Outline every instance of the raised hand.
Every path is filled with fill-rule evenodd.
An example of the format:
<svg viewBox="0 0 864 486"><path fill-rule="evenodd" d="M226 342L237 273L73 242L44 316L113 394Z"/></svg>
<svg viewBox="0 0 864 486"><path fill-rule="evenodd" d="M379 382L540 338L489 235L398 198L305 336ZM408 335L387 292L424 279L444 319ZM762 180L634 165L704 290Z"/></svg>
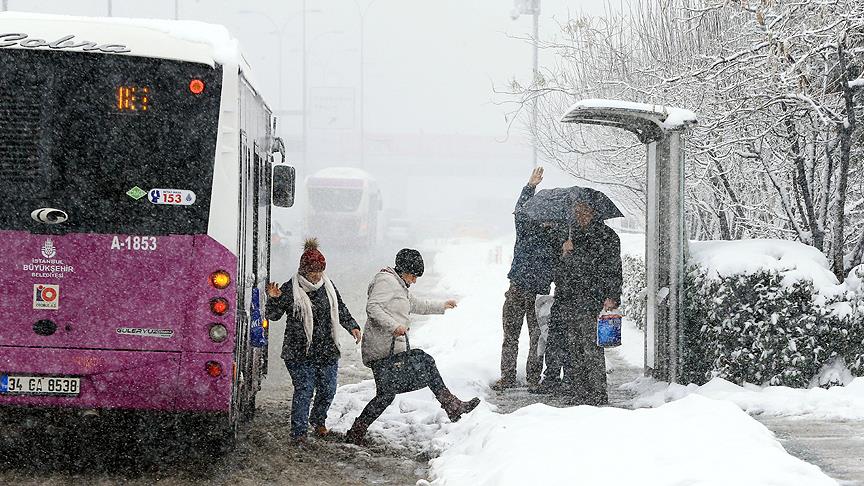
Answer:
<svg viewBox="0 0 864 486"><path fill-rule="evenodd" d="M282 292L277 283L271 282L267 284L266 289L267 295L272 298L277 298L281 296Z"/></svg>
<svg viewBox="0 0 864 486"><path fill-rule="evenodd" d="M542 182L544 170L543 167L538 167L533 170L528 182L528 185L535 187Z"/></svg>
<svg viewBox="0 0 864 486"><path fill-rule="evenodd" d="M444 304L445 309L453 309L457 307L458 303L455 299L450 299L446 301L445 302L445 306Z"/></svg>

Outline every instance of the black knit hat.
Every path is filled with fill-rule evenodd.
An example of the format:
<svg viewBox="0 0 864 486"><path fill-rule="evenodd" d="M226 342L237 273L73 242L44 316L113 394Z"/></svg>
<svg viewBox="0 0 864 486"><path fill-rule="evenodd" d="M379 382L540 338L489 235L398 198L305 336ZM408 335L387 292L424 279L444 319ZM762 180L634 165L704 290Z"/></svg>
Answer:
<svg viewBox="0 0 864 486"><path fill-rule="evenodd" d="M395 269L397 273L406 273L421 277L424 272L424 263L420 252L414 249L407 249L407 248L399 251L396 256L395 265Z"/></svg>

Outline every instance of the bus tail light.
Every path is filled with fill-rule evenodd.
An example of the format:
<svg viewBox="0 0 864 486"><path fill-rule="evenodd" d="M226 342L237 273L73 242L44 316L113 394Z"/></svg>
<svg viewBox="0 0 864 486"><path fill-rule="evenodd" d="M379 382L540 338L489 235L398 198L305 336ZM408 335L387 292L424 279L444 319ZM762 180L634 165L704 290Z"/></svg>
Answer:
<svg viewBox="0 0 864 486"><path fill-rule="evenodd" d="M230 285L231 281L230 275L224 270L219 270L212 273L209 277L209 281L212 286L217 289L225 289Z"/></svg>
<svg viewBox="0 0 864 486"><path fill-rule="evenodd" d="M223 371L222 365L215 361L208 361L206 364L206 370L209 376L216 378L222 375Z"/></svg>
<svg viewBox="0 0 864 486"><path fill-rule="evenodd" d="M192 79L189 84L189 91L196 95L200 94L204 91L205 85L203 81L199 79Z"/></svg>
<svg viewBox="0 0 864 486"><path fill-rule="evenodd" d="M220 343L224 341L227 337L228 333L226 327L219 323L215 323L210 326L209 331L209 336L212 341L216 343Z"/></svg>
<svg viewBox="0 0 864 486"><path fill-rule="evenodd" d="M210 301L210 309L213 314L219 316L226 314L229 308L229 304L227 300L221 297L219 298L215 298Z"/></svg>

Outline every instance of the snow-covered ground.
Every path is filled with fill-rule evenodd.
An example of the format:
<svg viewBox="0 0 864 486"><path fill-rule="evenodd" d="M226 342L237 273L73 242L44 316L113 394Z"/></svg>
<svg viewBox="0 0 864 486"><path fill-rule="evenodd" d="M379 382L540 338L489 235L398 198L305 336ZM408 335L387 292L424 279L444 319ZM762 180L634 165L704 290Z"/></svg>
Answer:
<svg viewBox="0 0 864 486"><path fill-rule="evenodd" d="M507 415L487 414L470 417L459 423L462 438L430 462L434 484L499 486L536 484L637 485L742 485L811 486L836 484L816 467L790 456L775 439L770 431L730 403L691 396L655 409L639 410L587 407L555 408L540 404L532 405Z"/></svg>
<svg viewBox="0 0 864 486"><path fill-rule="evenodd" d="M730 401L752 415L762 415L796 417L811 419L844 420L864 420L864 378L856 378L848 386L837 386L826 389L821 388L797 389L779 386L762 387L749 384L741 386L720 378L716 378L701 386L691 384L687 386L656 381L649 378L641 378L626 386L637 393L638 397L633 402L634 407L654 407L692 395L699 395L718 400Z"/></svg>
<svg viewBox="0 0 864 486"><path fill-rule="evenodd" d="M451 424L428 389L401 395L370 429L370 439L413 452L432 454L430 480L439 485L560 484L700 484L807 485L836 484L817 468L787 454L771 433L734 403L693 394L665 404L665 399L648 404L657 408L634 410L582 406L559 409L540 404L526 407L511 414L500 414L486 402L458 423ZM411 330L412 342L435 357L447 385L461 398L490 395L489 385L498 375L502 331L500 319L511 241L492 242L463 240L449 242L436 257L432 270L442 276L436 291L460 298L460 307L444 316L437 316ZM373 381L340 387L330 414L330 427L344 432L375 392ZM616 352L637 367L642 364L642 343L638 330L625 325L624 346ZM524 370L525 355L520 356L520 369Z"/></svg>

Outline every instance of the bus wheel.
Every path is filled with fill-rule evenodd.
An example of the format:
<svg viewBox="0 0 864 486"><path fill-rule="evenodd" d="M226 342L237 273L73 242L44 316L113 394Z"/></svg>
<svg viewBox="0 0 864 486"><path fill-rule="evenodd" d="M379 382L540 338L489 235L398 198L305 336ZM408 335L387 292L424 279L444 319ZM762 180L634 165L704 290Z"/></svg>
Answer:
<svg viewBox="0 0 864 486"><path fill-rule="evenodd" d="M244 400L244 404L241 410L241 419L245 422L249 422L254 418L256 411L256 394L253 390L249 390Z"/></svg>
<svg viewBox="0 0 864 486"><path fill-rule="evenodd" d="M221 455L231 452L236 446L238 438L238 432L239 424L235 417L231 417L229 413L221 413L213 416L202 432L202 448L213 454Z"/></svg>

